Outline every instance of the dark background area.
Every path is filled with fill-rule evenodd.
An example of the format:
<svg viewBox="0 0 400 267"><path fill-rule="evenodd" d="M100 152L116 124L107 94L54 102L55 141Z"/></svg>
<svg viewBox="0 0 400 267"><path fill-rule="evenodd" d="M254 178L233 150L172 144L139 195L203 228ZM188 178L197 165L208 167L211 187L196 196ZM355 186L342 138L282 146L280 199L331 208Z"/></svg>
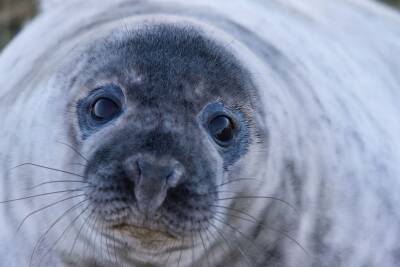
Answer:
<svg viewBox="0 0 400 267"><path fill-rule="evenodd" d="M37 11L36 9L35 0L0 0L0 51L7 43L21 28L25 22L32 18ZM400 0L380 0L396 7L400 9ZM329 1L336 1L334 0L326 0Z"/></svg>

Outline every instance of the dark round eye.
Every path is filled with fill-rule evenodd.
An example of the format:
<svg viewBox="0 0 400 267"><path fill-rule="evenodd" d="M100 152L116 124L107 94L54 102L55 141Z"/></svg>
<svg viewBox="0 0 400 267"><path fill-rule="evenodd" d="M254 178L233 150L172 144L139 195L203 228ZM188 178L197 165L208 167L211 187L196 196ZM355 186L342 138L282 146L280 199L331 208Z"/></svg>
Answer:
<svg viewBox="0 0 400 267"><path fill-rule="evenodd" d="M234 136L234 125L231 119L228 117L224 115L219 115L212 119L209 123L209 130L215 141L220 145L224 146L229 145L230 141L232 141L232 140Z"/></svg>
<svg viewBox="0 0 400 267"><path fill-rule="evenodd" d="M93 118L97 120L106 121L110 120L116 116L121 111L121 107L115 102L111 99L102 97L94 101L91 112Z"/></svg>

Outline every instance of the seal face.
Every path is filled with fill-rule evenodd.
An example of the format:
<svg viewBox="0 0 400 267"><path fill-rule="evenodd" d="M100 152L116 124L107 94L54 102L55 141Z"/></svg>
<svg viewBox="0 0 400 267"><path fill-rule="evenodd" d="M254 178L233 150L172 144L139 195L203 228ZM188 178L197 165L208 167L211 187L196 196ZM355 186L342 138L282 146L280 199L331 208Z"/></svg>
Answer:
<svg viewBox="0 0 400 267"><path fill-rule="evenodd" d="M108 39L104 42L97 42L89 53L90 60L84 67L86 77L90 77L89 81L76 76L77 81L89 88L88 84L99 75L105 83L88 91L74 102L77 125L73 130L88 159L84 177L88 183L86 191L94 210L109 228L119 231L130 229L149 229L163 233L165 237L177 239L210 229L213 224L222 183L226 182L226 172L232 164L244 156L250 143L254 140L250 133L255 131L251 114L243 107L252 108L253 90L250 78L233 56L215 43L203 36L199 30L188 26L183 27L171 24L160 24L144 27L121 40ZM151 234L146 234L141 239L151 239Z"/></svg>

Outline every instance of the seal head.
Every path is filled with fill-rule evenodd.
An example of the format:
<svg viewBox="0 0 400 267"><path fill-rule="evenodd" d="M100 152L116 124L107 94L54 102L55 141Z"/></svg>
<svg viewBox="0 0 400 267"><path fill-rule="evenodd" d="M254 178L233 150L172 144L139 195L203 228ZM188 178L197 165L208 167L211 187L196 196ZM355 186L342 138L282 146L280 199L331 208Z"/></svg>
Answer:
<svg viewBox="0 0 400 267"><path fill-rule="evenodd" d="M230 167L246 154L249 145L257 139L251 110L254 104L254 89L249 76L234 57L220 46L202 35L200 30L187 26L183 27L172 24L161 24L144 27L123 38L108 38L103 42L97 42L91 48L79 76L72 78L76 81L74 87L81 91L71 105L76 115L76 122L71 130L88 161L84 176L89 185L86 192L95 211L108 228L118 231L128 232L137 237L139 231L147 230L147 235L141 235L141 245L155 242L154 235L148 233L153 231L163 235L159 240L167 238L180 240L186 237L188 244L193 233L212 230L217 222L213 219L217 211L222 184L227 182ZM83 94L81 88L89 88Z"/></svg>

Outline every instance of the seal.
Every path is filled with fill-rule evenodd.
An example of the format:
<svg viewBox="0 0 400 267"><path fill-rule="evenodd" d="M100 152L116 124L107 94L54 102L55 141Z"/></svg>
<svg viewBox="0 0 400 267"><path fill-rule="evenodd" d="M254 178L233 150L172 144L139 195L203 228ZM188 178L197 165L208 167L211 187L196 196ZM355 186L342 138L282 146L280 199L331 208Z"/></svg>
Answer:
<svg viewBox="0 0 400 267"><path fill-rule="evenodd" d="M400 15L374 2L345 1L300 3L291 1L189 1L74 0L70 1L43 1L41 14L24 29L0 55L1 158L0 255L3 263L9 266L358 266L397 266L400 259L398 198L400 167L399 78L400 60L394 56L400 51Z"/></svg>

